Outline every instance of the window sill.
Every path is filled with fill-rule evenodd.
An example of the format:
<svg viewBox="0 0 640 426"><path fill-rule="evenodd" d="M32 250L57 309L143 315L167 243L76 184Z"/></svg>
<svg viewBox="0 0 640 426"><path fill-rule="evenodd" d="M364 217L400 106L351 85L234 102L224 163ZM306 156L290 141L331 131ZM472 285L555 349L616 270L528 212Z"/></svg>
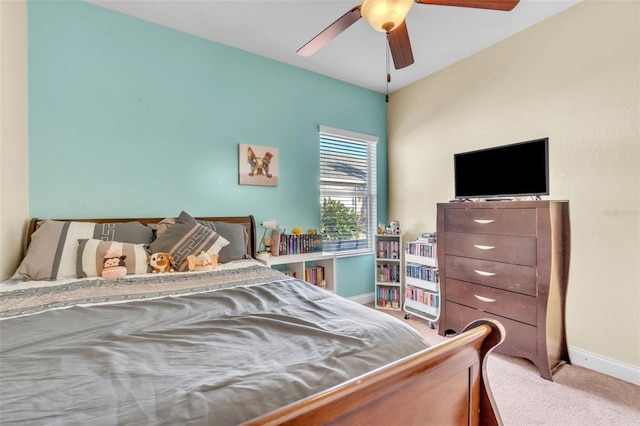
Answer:
<svg viewBox="0 0 640 426"><path fill-rule="evenodd" d="M333 252L333 253L336 257L337 258L343 258L359 256L368 255L373 255L375 251L368 249L360 249L362 250L343 251Z"/></svg>

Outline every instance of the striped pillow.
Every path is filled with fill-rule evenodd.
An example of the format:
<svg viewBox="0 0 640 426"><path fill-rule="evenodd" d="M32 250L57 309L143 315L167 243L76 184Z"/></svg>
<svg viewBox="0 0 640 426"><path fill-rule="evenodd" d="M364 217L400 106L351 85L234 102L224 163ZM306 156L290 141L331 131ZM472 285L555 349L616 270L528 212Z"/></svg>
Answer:
<svg viewBox="0 0 640 426"><path fill-rule="evenodd" d="M230 223L218 222L193 219L193 221L213 230L229 242L227 246L223 247L219 254L218 263L224 263L241 259L249 259L250 257L247 252L248 238L247 228L243 225ZM156 232L158 237L160 236L176 223L176 218L165 218L156 225Z"/></svg>
<svg viewBox="0 0 640 426"><path fill-rule="evenodd" d="M173 258L178 271L184 271L188 270L188 264L187 257L190 255L198 255L202 250L211 255L218 255L221 249L229 244L229 241L211 229L195 221L191 216L184 212L176 219L175 224L171 226L151 243L150 248L151 253L165 252L170 254Z"/></svg>
<svg viewBox="0 0 640 426"><path fill-rule="evenodd" d="M149 254L144 244L134 244L111 241L105 241L94 239L80 239L77 254L77 278L101 276L103 268L104 258L107 251L117 251L126 256L125 263L127 271L127 275L134 274L143 274L148 272L148 267L147 258Z"/></svg>
<svg viewBox="0 0 640 426"><path fill-rule="evenodd" d="M99 224L88 222L64 221L44 220L32 236L31 243L24 258L12 279L17 280L55 280L76 277L77 273L77 252L79 239L99 239L107 241L115 240L129 243L142 244L149 244L153 236L152 230L138 222L109 223Z"/></svg>

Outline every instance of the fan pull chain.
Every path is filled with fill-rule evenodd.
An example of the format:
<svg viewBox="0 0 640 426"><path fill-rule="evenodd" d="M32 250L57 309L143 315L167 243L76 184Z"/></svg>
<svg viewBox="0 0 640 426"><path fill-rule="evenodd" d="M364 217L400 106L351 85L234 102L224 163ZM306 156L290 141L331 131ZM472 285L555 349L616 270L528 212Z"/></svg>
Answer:
<svg viewBox="0 0 640 426"><path fill-rule="evenodd" d="M389 84L391 80L390 70L389 45L388 40L389 36L389 32L386 32L385 46L386 50L386 71L387 75L386 82L386 103L390 102L389 101Z"/></svg>

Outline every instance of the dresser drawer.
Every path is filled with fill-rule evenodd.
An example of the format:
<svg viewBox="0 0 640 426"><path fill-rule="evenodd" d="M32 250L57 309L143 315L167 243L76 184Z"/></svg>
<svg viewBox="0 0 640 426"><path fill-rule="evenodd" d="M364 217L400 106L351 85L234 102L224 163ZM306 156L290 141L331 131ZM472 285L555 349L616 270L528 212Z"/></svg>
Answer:
<svg viewBox="0 0 640 426"><path fill-rule="evenodd" d="M536 325L536 307L537 299L534 297L475 284L468 283L452 279L446 278L446 295L447 301L455 302L469 307L533 325Z"/></svg>
<svg viewBox="0 0 640 426"><path fill-rule="evenodd" d="M536 257L537 243L535 238L491 235L459 233L448 232L444 234L445 244L445 254L465 257L531 266L536 266Z"/></svg>
<svg viewBox="0 0 640 426"><path fill-rule="evenodd" d="M495 348L496 352L503 353L515 356L528 357L537 356L537 327L529 325L486 312L482 312L459 304L447 301L445 308L444 326L458 333L468 324L474 320L484 318L489 318L499 321L504 327L506 332L505 341Z"/></svg>
<svg viewBox="0 0 640 426"><path fill-rule="evenodd" d="M524 294L531 296L537 296L537 272L535 267L519 265L447 255L445 258L445 266L444 271L446 278L454 278L460 280L479 284Z"/></svg>
<svg viewBox="0 0 640 426"><path fill-rule="evenodd" d="M536 237L536 209L492 209L474 208L472 209L449 209L445 210L444 219L444 226L445 232L479 233L483 234L506 235Z"/></svg>

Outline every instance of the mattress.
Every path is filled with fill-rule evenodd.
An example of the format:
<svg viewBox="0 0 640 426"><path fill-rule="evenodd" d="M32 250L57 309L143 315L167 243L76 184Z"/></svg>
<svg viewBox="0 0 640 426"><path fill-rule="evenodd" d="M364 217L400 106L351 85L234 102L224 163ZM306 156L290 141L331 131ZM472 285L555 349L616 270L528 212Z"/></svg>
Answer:
<svg viewBox="0 0 640 426"><path fill-rule="evenodd" d="M138 275L114 281L99 279L75 279L54 283L0 284L0 409L2 424L212 424L219 425L236 424L331 387L425 348L427 344L414 330L399 320L288 276L249 259L229 263L211 272Z"/></svg>

